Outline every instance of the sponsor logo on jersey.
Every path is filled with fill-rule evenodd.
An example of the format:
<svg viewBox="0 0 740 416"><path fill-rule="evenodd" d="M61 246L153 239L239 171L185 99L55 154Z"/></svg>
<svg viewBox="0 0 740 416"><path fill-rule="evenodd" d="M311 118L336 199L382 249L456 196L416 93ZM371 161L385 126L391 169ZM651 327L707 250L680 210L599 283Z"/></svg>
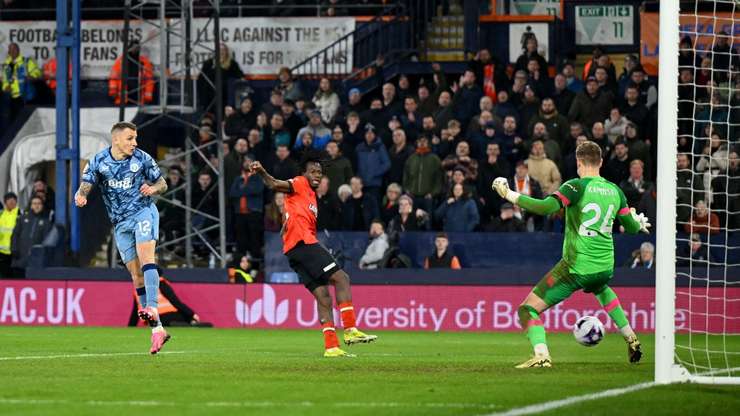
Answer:
<svg viewBox="0 0 740 416"><path fill-rule="evenodd" d="M309 204L309 209L317 218L318 212L317 207L313 204Z"/></svg>
<svg viewBox="0 0 740 416"><path fill-rule="evenodd" d="M108 182L108 186L115 189L127 189L131 188L132 184L132 178L129 177L122 180L110 179Z"/></svg>
<svg viewBox="0 0 740 416"><path fill-rule="evenodd" d="M577 188L571 184L567 183L564 184L564 185L570 188L573 192L577 192Z"/></svg>
<svg viewBox="0 0 740 416"><path fill-rule="evenodd" d="M140 168L139 164L133 162L130 164L130 168L131 172L137 172Z"/></svg>

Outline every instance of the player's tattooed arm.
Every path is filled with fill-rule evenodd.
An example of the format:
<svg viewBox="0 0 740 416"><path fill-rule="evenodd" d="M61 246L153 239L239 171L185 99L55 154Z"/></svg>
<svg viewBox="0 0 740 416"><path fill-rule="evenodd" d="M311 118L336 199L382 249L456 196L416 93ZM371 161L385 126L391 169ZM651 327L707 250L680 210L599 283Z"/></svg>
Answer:
<svg viewBox="0 0 740 416"><path fill-rule="evenodd" d="M265 184L269 189L280 192L289 193L293 192L292 184L290 182L276 179L269 174L264 168L259 161L251 162L250 169L253 173L257 173L262 179Z"/></svg>
<svg viewBox="0 0 740 416"><path fill-rule="evenodd" d="M87 202L87 197L91 190L93 185L91 183L82 181L75 195L75 202L76 206L81 207L85 206Z"/></svg>
<svg viewBox="0 0 740 416"><path fill-rule="evenodd" d="M168 186L164 177L160 177L153 185L143 184L140 189L140 192L145 196L160 195L167 191Z"/></svg>

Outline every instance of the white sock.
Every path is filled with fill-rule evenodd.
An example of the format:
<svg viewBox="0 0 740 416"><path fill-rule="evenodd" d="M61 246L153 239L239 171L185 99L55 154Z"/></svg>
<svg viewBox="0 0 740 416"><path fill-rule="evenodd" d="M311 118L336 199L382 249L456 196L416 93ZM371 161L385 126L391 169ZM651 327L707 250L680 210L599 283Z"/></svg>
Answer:
<svg viewBox="0 0 740 416"><path fill-rule="evenodd" d="M160 331L164 331L164 329L163 327L160 322L160 324L154 327L152 327L152 333L158 332Z"/></svg>
<svg viewBox="0 0 740 416"><path fill-rule="evenodd" d="M549 356L549 351L547 345L543 343L541 343L534 346L534 352L536 356L541 356L546 355L544 356Z"/></svg>
<svg viewBox="0 0 740 416"><path fill-rule="evenodd" d="M630 336L634 336L635 334L630 325L629 324L619 329L621 333L625 339L629 338Z"/></svg>

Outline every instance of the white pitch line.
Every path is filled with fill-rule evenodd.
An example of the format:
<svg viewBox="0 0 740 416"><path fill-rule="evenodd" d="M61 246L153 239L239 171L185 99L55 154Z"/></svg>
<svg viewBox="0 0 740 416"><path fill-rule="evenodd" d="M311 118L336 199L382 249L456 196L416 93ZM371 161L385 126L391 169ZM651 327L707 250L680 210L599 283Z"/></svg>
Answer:
<svg viewBox="0 0 740 416"><path fill-rule="evenodd" d="M340 408L369 407L380 408L439 408L462 409L491 409L498 406L491 404L479 403L450 403L428 402L424 403L402 402L348 402L320 403L308 401L292 402L260 401L244 401L194 402L154 401L143 400L133 401L103 401L95 400L83 401L44 399L0 398L0 405L74 405L97 406L120 406L143 407L228 407L251 408L290 407L292 408L303 407L330 406Z"/></svg>
<svg viewBox="0 0 740 416"><path fill-rule="evenodd" d="M124 356L146 355L150 355L149 353L141 352L121 352L119 353L91 353L69 354L45 355L33 355L0 357L0 361L30 360L45 359L76 358L90 358L101 357ZM187 353L187 351L164 351L157 354L182 354Z"/></svg>
<svg viewBox="0 0 740 416"><path fill-rule="evenodd" d="M511 409L506 411L489 414L485 416L515 416L535 414L576 404L599 399L618 396L645 389L655 386L656 382L645 382L625 387L606 390L599 392L569 397L564 399L541 403L518 408Z"/></svg>

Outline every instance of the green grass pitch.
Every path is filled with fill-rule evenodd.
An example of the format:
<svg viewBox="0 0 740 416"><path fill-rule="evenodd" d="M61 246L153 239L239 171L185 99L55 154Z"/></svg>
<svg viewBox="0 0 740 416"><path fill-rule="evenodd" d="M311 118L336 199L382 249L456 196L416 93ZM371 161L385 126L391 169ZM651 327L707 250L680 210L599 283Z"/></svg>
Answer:
<svg viewBox="0 0 740 416"><path fill-rule="evenodd" d="M163 355L149 356L149 332L144 328L0 327L0 415L130 415L134 414L209 415L257 414L262 415L484 415L653 380L653 337L641 336L646 354L640 366L627 364L625 344L619 335L611 332L595 349L579 346L569 334L548 334L555 368L518 370L512 367L528 357L530 348L523 333L448 333L380 332L378 343L347 348L358 355L352 359L323 359L321 331L193 329L172 328L173 339L165 347ZM591 415L632 414L668 415L683 414L740 414L740 388L702 385L673 385L650 388L616 397L578 403L545 414ZM740 338L728 336L727 350L740 351Z"/></svg>

